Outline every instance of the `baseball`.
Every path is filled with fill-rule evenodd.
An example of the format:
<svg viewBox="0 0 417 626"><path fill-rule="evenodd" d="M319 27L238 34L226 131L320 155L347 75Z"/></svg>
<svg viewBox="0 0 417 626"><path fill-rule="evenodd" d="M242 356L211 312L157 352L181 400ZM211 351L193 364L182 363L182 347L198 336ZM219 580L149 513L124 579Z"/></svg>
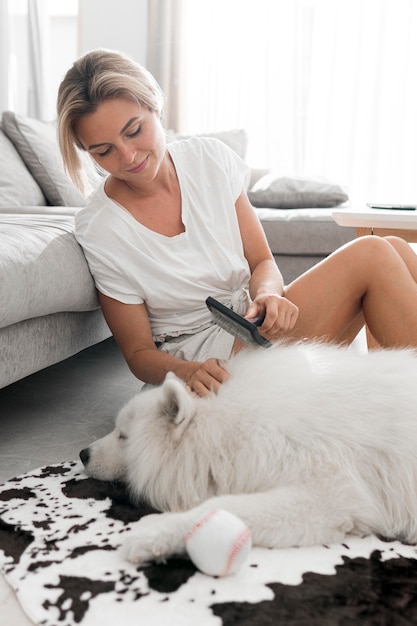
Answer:
<svg viewBox="0 0 417 626"><path fill-rule="evenodd" d="M252 544L250 530L238 517L224 510L212 510L192 525L185 537L185 543L188 555L193 563L201 572L213 576L226 576L237 572L249 554Z"/></svg>

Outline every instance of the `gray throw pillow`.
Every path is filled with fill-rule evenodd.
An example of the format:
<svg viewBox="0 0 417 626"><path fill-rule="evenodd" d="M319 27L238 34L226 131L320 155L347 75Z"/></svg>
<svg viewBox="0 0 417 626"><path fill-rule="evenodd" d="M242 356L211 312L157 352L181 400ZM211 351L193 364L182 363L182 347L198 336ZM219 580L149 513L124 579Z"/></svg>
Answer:
<svg viewBox="0 0 417 626"><path fill-rule="evenodd" d="M49 204L56 206L71 206L76 207L85 205L86 200L65 173L56 135L56 127L54 123L44 122L7 111L3 113L2 120L3 130L15 147L29 170L47 198Z"/></svg>
<svg viewBox="0 0 417 626"><path fill-rule="evenodd" d="M11 142L0 128L0 207L6 207L43 206L48 203L41 189L34 179Z"/></svg>
<svg viewBox="0 0 417 626"><path fill-rule="evenodd" d="M279 208L283 209L304 208L331 207L336 206L345 202L349 199L347 194L343 188L339 185L321 178L285 177L281 177L270 173L258 180L249 191L248 195L251 202L255 207L267 208Z"/></svg>

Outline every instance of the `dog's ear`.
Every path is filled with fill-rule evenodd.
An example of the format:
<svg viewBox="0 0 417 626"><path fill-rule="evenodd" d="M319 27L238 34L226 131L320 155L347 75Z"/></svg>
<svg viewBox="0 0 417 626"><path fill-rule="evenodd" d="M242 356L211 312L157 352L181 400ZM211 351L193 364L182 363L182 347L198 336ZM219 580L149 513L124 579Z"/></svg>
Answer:
<svg viewBox="0 0 417 626"><path fill-rule="evenodd" d="M190 394L186 389L184 385L176 376L172 376L168 374L162 386L162 395L160 408L169 421L176 425L180 424L186 420L187 421L194 416L195 412L194 401Z"/></svg>

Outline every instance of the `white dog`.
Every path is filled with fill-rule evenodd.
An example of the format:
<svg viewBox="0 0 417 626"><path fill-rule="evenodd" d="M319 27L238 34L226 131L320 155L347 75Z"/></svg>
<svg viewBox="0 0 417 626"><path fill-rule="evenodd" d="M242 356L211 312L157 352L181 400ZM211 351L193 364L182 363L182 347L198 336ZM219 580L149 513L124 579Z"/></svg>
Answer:
<svg viewBox="0 0 417 626"><path fill-rule="evenodd" d="M120 411L114 431L79 454L88 474L101 480L125 480L134 499L148 501L153 507L167 513L146 516L139 521L126 546L126 556L136 564L185 552L184 537L188 528L207 511L216 508L226 509L241 518L250 528L254 545L274 548L340 542L348 534L363 535L373 533L411 543L417 543L417 353L411 350L381 351L366 354L326 345L282 345L266 349L249 350L231 359L228 365L230 377L217 394L204 399L191 396L179 379L169 374L161 387L140 393Z"/></svg>

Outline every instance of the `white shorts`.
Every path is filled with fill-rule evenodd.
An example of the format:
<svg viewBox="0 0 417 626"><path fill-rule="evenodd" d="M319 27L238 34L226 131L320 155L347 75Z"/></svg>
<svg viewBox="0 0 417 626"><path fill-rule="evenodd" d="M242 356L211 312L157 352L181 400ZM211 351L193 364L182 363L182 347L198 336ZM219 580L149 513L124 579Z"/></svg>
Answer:
<svg viewBox="0 0 417 626"><path fill-rule="evenodd" d="M230 358L234 342L234 337L230 334L215 324L212 325L194 334L183 334L177 337L167 338L164 342L159 345L158 349L175 357L185 361L205 361L210 358L216 358L226 360Z"/></svg>

